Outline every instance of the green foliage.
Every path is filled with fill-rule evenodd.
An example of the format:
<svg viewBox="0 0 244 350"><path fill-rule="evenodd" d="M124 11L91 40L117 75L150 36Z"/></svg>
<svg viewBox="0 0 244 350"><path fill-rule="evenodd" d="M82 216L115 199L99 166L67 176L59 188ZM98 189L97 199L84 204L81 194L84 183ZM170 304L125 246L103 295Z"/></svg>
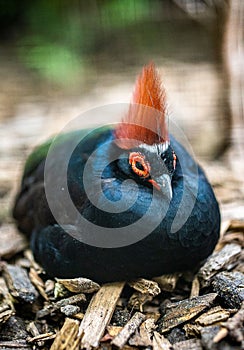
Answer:
<svg viewBox="0 0 244 350"><path fill-rule="evenodd" d="M103 27L107 30L109 29L124 28L127 26L150 18L152 7L152 3L147 0L136 1L126 0L121 1L115 0L105 1L101 8L100 15ZM156 1L154 4L154 11L156 5L160 4Z"/></svg>
<svg viewBox="0 0 244 350"><path fill-rule="evenodd" d="M22 47L20 52L23 60L28 67L31 68L37 69L42 76L47 79L51 81L65 86L65 85L74 83L77 77L77 75L81 75L83 70L82 60L81 57L79 58L78 54L74 52L69 48L56 43L42 42L35 37L33 41L35 44L26 49L25 43Z"/></svg>
<svg viewBox="0 0 244 350"><path fill-rule="evenodd" d="M27 26L27 30L19 43L19 54L26 66L35 70L44 78L59 85L75 84L77 78L82 75L86 67L84 63L87 59L87 55L96 53L103 44L103 41L111 35L120 36L119 31L124 30L129 26L147 19L151 17L151 2L148 0L135 1L127 0L120 1L116 0L96 1L98 2L58 1L38 0L25 7L24 15ZM156 0L153 4L160 4Z"/></svg>

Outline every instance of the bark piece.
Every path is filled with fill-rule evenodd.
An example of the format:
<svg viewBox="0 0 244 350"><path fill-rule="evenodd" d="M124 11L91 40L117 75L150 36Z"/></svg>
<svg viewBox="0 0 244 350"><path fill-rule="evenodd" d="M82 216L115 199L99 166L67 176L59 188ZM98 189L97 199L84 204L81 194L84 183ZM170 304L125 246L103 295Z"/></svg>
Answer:
<svg viewBox="0 0 244 350"><path fill-rule="evenodd" d="M237 272L222 272L215 276L213 280L212 285L214 290L229 308L240 308L242 303L244 300L244 274L236 271Z"/></svg>
<svg viewBox="0 0 244 350"><path fill-rule="evenodd" d="M73 305L67 305L62 307L61 306L60 311L63 313L68 317L70 317L80 312L80 307Z"/></svg>
<svg viewBox="0 0 244 350"><path fill-rule="evenodd" d="M3 341L23 341L25 342L28 336L25 325L24 320L23 321L20 317L12 316L7 320L7 322L2 325L1 324L0 333L0 340Z"/></svg>
<svg viewBox="0 0 244 350"><path fill-rule="evenodd" d="M86 298L84 294L82 293L80 294L74 295L68 298L63 299L58 301L54 303L49 304L49 305L42 309L37 312L36 317L39 319L44 317L60 309L65 306L75 304L77 303L86 301Z"/></svg>
<svg viewBox="0 0 244 350"><path fill-rule="evenodd" d="M18 266L16 266L8 264L4 265L4 271L3 276L5 280L11 294L14 297L21 301L28 303L32 303L37 299L38 295L37 291L36 290L30 281L26 270Z"/></svg>
<svg viewBox="0 0 244 350"><path fill-rule="evenodd" d="M99 284L96 283L89 279L80 277L81 278L67 279L56 279L57 283L58 283L65 287L65 288L71 292L76 293L92 293L98 291L100 287Z"/></svg>
<svg viewBox="0 0 244 350"><path fill-rule="evenodd" d="M143 294L147 294L152 296L153 297L158 296L156 295L160 294L161 290L157 282L141 278L134 281L129 282L128 284L137 291Z"/></svg>
<svg viewBox="0 0 244 350"><path fill-rule="evenodd" d="M117 282L117 283L104 284L92 298L82 321L79 329L79 333L82 337L81 343L81 347L89 349L93 347L98 347L100 339L101 339L107 326L110 321L116 306L118 300L123 289L125 282Z"/></svg>
<svg viewBox="0 0 244 350"><path fill-rule="evenodd" d="M62 328L61 329L58 333L50 349L51 350L76 350L80 349L79 345L80 341L80 338L78 334L79 328L79 321L73 319L67 318L66 318Z"/></svg>
<svg viewBox="0 0 244 350"><path fill-rule="evenodd" d="M28 245L28 243L26 237L18 232L14 224L5 224L1 226L0 231L0 238L1 242L0 249L0 258L8 259L12 257L18 253L24 250Z"/></svg>
<svg viewBox="0 0 244 350"><path fill-rule="evenodd" d="M119 333L113 340L111 344L112 344L122 349L129 339L135 332L139 327L144 320L145 320L146 316L139 312L136 312L133 316Z"/></svg>
<svg viewBox="0 0 244 350"><path fill-rule="evenodd" d="M229 244L225 246L221 250L213 254L208 258L206 262L200 269L198 273L198 277L200 281L202 287L208 286L210 283L212 277L219 272L225 267L235 262L239 256L241 252L241 248L239 245L235 244Z"/></svg>
<svg viewBox="0 0 244 350"><path fill-rule="evenodd" d="M210 293L202 296L196 297L190 299L186 299L176 303L166 306L166 312L164 316L158 321L159 329L160 333L164 333L177 326L180 324L184 323L191 319L210 306L217 296L218 295L214 293Z"/></svg>

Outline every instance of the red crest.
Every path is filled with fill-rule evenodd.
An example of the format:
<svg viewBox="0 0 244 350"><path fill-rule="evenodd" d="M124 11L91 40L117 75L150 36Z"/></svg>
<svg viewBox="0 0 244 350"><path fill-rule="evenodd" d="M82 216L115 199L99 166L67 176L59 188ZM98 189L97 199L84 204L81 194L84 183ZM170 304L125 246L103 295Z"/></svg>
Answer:
<svg viewBox="0 0 244 350"><path fill-rule="evenodd" d="M166 108L166 102L165 91L162 86L160 77L153 63L150 63L144 67L136 82L134 93L129 109L127 113L115 130L115 136L116 142L121 149L129 149L136 146L141 143L145 143L149 145L162 143L168 140L168 133L165 120Z"/></svg>

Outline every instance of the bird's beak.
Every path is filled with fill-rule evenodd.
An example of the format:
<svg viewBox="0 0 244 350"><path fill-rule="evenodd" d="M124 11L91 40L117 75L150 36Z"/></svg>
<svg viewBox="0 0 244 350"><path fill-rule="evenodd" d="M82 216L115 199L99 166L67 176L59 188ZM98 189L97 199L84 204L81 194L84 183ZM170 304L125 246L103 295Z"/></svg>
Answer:
<svg viewBox="0 0 244 350"><path fill-rule="evenodd" d="M162 175L156 178L148 180L156 189L160 191L170 200L172 199L172 190L171 179L169 175L165 174Z"/></svg>

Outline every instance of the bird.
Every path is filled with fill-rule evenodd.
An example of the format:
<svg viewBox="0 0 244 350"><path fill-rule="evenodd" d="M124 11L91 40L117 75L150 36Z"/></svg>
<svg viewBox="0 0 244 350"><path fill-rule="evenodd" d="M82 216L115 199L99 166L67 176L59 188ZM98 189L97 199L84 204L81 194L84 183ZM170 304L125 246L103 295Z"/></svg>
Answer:
<svg viewBox="0 0 244 350"><path fill-rule="evenodd" d="M19 229L29 237L32 251L36 260L50 277L67 278L85 277L101 283L154 277L166 274L197 269L213 251L219 239L220 225L220 215L219 206L212 188L203 170L192 155L186 149L169 131L167 120L167 100L161 77L153 62L144 66L137 78L131 102L118 123L96 129L78 129L48 140L43 144L35 148L26 161L20 188L14 203L13 214ZM66 170L67 180L63 180L62 166Z"/></svg>

